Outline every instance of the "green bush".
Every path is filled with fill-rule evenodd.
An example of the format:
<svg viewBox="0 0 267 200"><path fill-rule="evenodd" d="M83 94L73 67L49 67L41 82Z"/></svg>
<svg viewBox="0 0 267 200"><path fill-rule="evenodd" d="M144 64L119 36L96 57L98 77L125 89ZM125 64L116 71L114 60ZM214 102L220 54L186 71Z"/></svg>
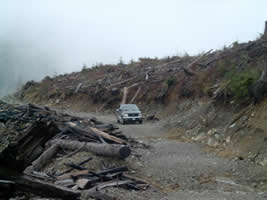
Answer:
<svg viewBox="0 0 267 200"><path fill-rule="evenodd" d="M174 77L169 77L166 81L167 86L170 87L174 85L175 85L176 81L176 78Z"/></svg>
<svg viewBox="0 0 267 200"><path fill-rule="evenodd" d="M87 71L88 68L86 64L83 64L81 72L82 71L83 72Z"/></svg>
<svg viewBox="0 0 267 200"><path fill-rule="evenodd" d="M245 98L249 97L249 87L253 84L254 84L257 79L258 79L260 74L259 73L258 71L254 69L255 70L248 70L240 72L232 72L232 71L227 73L226 76L229 81L228 87L227 88L229 92L234 98L239 99Z"/></svg>

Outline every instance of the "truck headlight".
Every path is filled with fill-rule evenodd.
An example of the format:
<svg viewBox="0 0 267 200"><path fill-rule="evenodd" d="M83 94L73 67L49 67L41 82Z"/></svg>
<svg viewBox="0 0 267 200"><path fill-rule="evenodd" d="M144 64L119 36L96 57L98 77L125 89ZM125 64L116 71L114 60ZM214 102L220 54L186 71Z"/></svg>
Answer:
<svg viewBox="0 0 267 200"><path fill-rule="evenodd" d="M124 117L128 117L128 114L123 114Z"/></svg>

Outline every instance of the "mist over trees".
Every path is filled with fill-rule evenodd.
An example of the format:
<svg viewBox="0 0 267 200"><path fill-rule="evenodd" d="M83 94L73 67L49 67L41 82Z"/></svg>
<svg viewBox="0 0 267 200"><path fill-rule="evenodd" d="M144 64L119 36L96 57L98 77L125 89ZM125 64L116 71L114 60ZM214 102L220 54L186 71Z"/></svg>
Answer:
<svg viewBox="0 0 267 200"><path fill-rule="evenodd" d="M48 75L52 75L56 73L56 60L46 51L44 51L40 48L33 47L30 42L24 41L20 41L13 39L1 39L0 42L0 97L1 97L14 92L26 82L30 80L41 80L44 76Z"/></svg>

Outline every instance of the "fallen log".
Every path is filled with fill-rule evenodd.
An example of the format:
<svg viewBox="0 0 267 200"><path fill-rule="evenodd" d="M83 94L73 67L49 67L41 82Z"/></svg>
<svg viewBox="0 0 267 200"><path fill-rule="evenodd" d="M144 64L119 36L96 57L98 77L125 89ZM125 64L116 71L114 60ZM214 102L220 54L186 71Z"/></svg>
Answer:
<svg viewBox="0 0 267 200"><path fill-rule="evenodd" d="M201 55L188 65L186 68L189 69L198 63L201 59L209 54L214 50L212 49L209 50L209 51Z"/></svg>
<svg viewBox="0 0 267 200"><path fill-rule="evenodd" d="M125 166L121 167L118 167L104 170L96 173L96 174L100 175L104 175L111 174L119 172L124 172L128 171L128 168Z"/></svg>
<svg viewBox="0 0 267 200"><path fill-rule="evenodd" d="M105 139L107 139L116 143L121 144L126 144L127 142L121 139L114 136L108 134L104 132L99 130L96 128L90 127L90 129L93 133L102 137Z"/></svg>
<svg viewBox="0 0 267 200"><path fill-rule="evenodd" d="M67 179L74 177L80 176L81 175L85 175L89 173L89 170L81 170L83 171L74 172L61 175L55 178L58 180L62 180Z"/></svg>
<svg viewBox="0 0 267 200"><path fill-rule="evenodd" d="M59 180L54 182L54 184L59 185L66 187L71 187L75 186L74 180L70 178L70 179Z"/></svg>
<svg viewBox="0 0 267 200"><path fill-rule="evenodd" d="M32 178L26 175L23 175L18 177L10 179L15 183L14 189L18 191L30 192L34 194L39 195L43 197L61 198L64 199L79 199L80 195L81 195L80 191L76 191L57 185L56 185L42 181Z"/></svg>
<svg viewBox="0 0 267 200"><path fill-rule="evenodd" d="M101 183L89 190L92 191L96 191L109 187L120 186L129 184L134 183L132 180L112 180L112 181Z"/></svg>
<svg viewBox="0 0 267 200"><path fill-rule="evenodd" d="M21 132L4 134L6 133L0 133L0 144L4 144L0 146L0 165L3 166L9 167L16 170L21 172L34 161L37 157L41 155L43 151L45 143L60 131L55 124L48 121L36 121L25 131Z"/></svg>
<svg viewBox="0 0 267 200"><path fill-rule="evenodd" d="M102 142L100 138L98 137L101 137L109 141L111 141L118 144L126 144L127 142L121 139L99 130L96 128L91 127L87 130L77 127L78 126L74 123L70 122L71 123L68 123L70 131L75 134L79 134L83 136L88 137L90 138L100 140L98 141Z"/></svg>
<svg viewBox="0 0 267 200"><path fill-rule="evenodd" d="M93 159L94 158L90 157L89 158L85 160L80 162L80 163L77 164L77 166L81 166ZM57 176L61 176L67 173L69 173L75 169L73 168L71 168L67 170L57 175Z"/></svg>
<svg viewBox="0 0 267 200"><path fill-rule="evenodd" d="M88 143L84 144L83 142L71 141L57 139L51 142L53 144L58 144L61 148L66 149L74 150L78 148L81 148L81 151L84 151L91 152L97 155L108 157L113 157L123 159L127 158L130 155L131 151L129 147L124 145L101 144L93 143Z"/></svg>
<svg viewBox="0 0 267 200"><path fill-rule="evenodd" d="M133 77L128 79L115 83L114 84L107 87L109 89L115 87L113 86L117 86L124 83L129 82L132 80L136 79L138 77L136 76Z"/></svg>
<svg viewBox="0 0 267 200"><path fill-rule="evenodd" d="M86 168L80 166L73 163L64 163L64 165L74 169L81 170L86 170Z"/></svg>
<svg viewBox="0 0 267 200"><path fill-rule="evenodd" d="M33 162L31 166L30 166L24 171L29 172L36 171L40 171L45 164L58 152L59 148L60 147L56 144L54 145L53 145L46 150L40 157Z"/></svg>
<svg viewBox="0 0 267 200"><path fill-rule="evenodd" d="M90 180L90 183L95 183L99 181L97 180L101 180L98 178L105 178L108 180L112 180L111 175L112 177L112 175L125 172L128 171L128 168L124 166L123 167L119 167L105 170L97 172L93 172L88 170L83 170L81 171L64 174L56 177L57 180L60 180L72 178L82 177L86 176L86 177L90 176L90 179L93 178L93 180ZM95 179L96 176L98 179ZM111 176L109 176L110 174Z"/></svg>

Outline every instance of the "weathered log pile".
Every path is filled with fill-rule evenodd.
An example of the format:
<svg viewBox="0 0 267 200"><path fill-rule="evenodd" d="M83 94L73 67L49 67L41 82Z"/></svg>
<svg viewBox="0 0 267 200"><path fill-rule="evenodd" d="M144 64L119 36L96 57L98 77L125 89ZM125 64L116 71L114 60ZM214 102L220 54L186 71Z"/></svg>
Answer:
<svg viewBox="0 0 267 200"><path fill-rule="evenodd" d="M55 157L71 157L79 152L89 152L97 156L114 158L115 159L125 159L132 153L130 148L135 141L127 137L117 130L119 129L111 124L105 124L95 118L88 119L74 116L56 111L46 107L41 107L33 104L23 105L11 105L0 101L0 198L7 198L14 195L19 191L26 192L41 196L68 199L79 199L82 191L86 191L91 198L100 199L113 199L101 193L101 189L109 187L120 187L137 190L142 190L148 186L144 181L138 180L125 174L129 169L125 166L109 167L99 170L94 171L85 167L84 164L92 160L92 156L78 163L65 163L67 170L54 173L45 173L41 170Z"/></svg>

